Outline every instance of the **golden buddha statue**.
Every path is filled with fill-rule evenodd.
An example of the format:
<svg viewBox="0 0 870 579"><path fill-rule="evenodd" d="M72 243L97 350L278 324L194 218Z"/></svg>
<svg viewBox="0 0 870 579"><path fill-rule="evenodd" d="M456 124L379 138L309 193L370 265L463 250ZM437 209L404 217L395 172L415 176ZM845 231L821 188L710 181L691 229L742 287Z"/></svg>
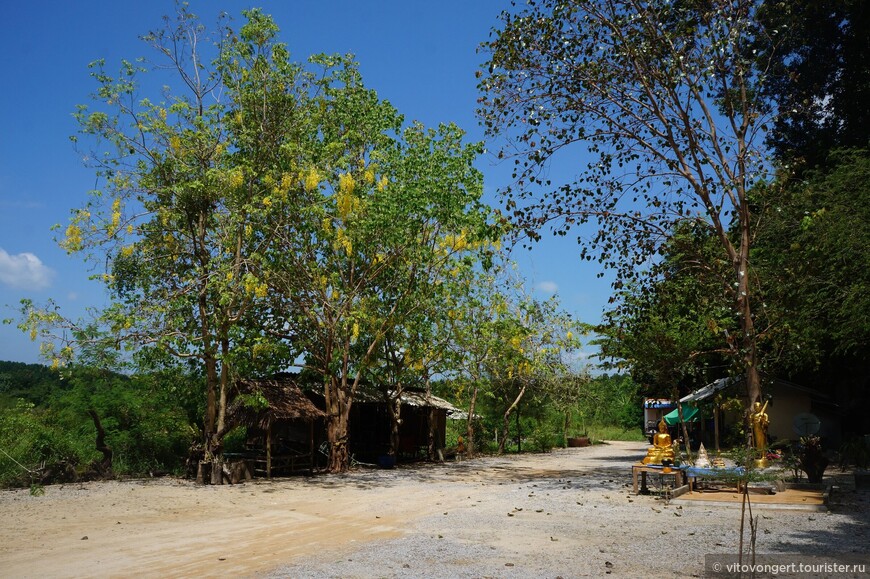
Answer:
<svg viewBox="0 0 870 579"><path fill-rule="evenodd" d="M642 460L643 464L661 464L665 460L674 462L675 454L672 446L671 437L668 433L665 421L662 419L658 425L658 432L653 439L653 446L649 447L646 457Z"/></svg>
<svg viewBox="0 0 870 579"><path fill-rule="evenodd" d="M768 466L768 462L766 457L767 447L767 431L769 420L767 413L765 411L769 401L766 401L763 405L758 401L753 404L753 409L750 415L750 420L752 425L754 445L758 456L755 462L755 466L759 468L764 468Z"/></svg>

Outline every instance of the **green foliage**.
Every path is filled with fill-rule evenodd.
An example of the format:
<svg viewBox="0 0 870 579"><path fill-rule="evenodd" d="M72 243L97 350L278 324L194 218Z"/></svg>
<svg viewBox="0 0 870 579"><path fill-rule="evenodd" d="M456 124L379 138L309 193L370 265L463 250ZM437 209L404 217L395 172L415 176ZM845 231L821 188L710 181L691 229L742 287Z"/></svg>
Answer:
<svg viewBox="0 0 870 579"><path fill-rule="evenodd" d="M39 406L21 399L0 410L0 478L0 486L29 484L33 481L70 479L88 475L103 456L95 447L96 428L88 413L91 409L97 414L106 433L105 443L113 450L112 471L116 474L146 474L153 471L179 470L197 430L189 420L184 392L190 390L186 384L197 380L181 373L168 371L133 377L82 367L69 368Z"/></svg>
<svg viewBox="0 0 870 579"><path fill-rule="evenodd" d="M596 427L608 426L628 431L634 430L640 432L643 413L642 406L642 398L640 394L638 385L629 377L624 375L603 375L590 379L573 410L579 415L584 431L589 430L589 426Z"/></svg>
<svg viewBox="0 0 870 579"><path fill-rule="evenodd" d="M707 373L710 366L720 371L734 363L734 349L725 347L740 330L731 305L721 290L721 284L729 267L718 251L717 242L706 229L686 224L679 227L667 245L662 260L653 265L643 281L621 287L612 300L614 307L605 314L605 324L599 328L601 353L606 365L628 370L635 381L645 385L645 394L649 396L671 396L675 387L683 392L718 377Z"/></svg>
<svg viewBox="0 0 870 579"><path fill-rule="evenodd" d="M839 150L830 154L825 171L808 172L805 179L786 183L776 189L771 189L765 199L765 219L759 233L754 260L762 274L768 311L777 322L772 334L782 349L781 368L791 372L812 369L828 360L851 356L865 359L870 338L870 257L866 249L870 241L870 154L865 150Z"/></svg>
<svg viewBox="0 0 870 579"><path fill-rule="evenodd" d="M865 436L856 436L844 442L840 449L840 463L841 469L845 469L849 465L853 465L857 468L866 469L870 466L870 440Z"/></svg>
<svg viewBox="0 0 870 579"><path fill-rule="evenodd" d="M555 447L559 441L557 436L554 432L551 424L544 423L542 424L539 423L533 430L528 440L532 450L539 452L549 452Z"/></svg>
<svg viewBox="0 0 870 579"><path fill-rule="evenodd" d="M38 480L42 469L62 464L74 467L80 463L83 455L89 456L85 446L76 434L55 426L52 422L52 414L48 411L38 409L31 403L20 400L14 405L0 410L0 481L0 486L17 485L29 485L34 480Z"/></svg>

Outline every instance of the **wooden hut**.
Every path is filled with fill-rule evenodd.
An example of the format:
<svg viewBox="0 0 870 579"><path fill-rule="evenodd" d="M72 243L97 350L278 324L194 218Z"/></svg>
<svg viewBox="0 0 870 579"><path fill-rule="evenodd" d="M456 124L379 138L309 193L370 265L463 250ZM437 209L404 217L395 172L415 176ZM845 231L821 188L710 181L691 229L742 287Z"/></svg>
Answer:
<svg viewBox="0 0 870 579"><path fill-rule="evenodd" d="M240 380L235 383L235 395L228 407L227 422L234 427L244 425L247 429L246 451L241 457L250 462L254 473L270 477L274 474L287 474L303 470L310 470L313 466L315 446L315 430L317 421L327 416L303 393L291 376L282 375L274 378L251 380Z"/></svg>
<svg viewBox="0 0 870 579"><path fill-rule="evenodd" d="M435 451L444 450L446 439L446 421L448 414L459 411L453 405L443 399L420 390L408 389L401 393L401 423L399 429L399 445L397 458L403 460L415 460L426 456L428 450L430 430L432 434ZM351 453L359 460L374 462L387 452L390 445L391 417L382 393L359 391L351 410L349 424Z"/></svg>

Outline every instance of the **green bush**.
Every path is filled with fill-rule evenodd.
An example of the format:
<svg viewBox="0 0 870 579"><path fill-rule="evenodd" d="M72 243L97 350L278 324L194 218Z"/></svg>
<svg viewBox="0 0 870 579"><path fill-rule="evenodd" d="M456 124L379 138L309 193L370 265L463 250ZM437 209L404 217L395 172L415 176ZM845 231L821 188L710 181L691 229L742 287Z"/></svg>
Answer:
<svg viewBox="0 0 870 579"><path fill-rule="evenodd" d="M189 418L198 412L198 402L192 393L197 391L194 381L183 376L151 375L132 377L90 368L72 368L45 397L42 406L22 399L0 405L0 486L26 486L34 482L71 479L102 470L95 467L104 457L96 448L97 429L88 411L95 411L105 433L105 443L113 452L112 470L114 474L139 475L157 471L179 472L199 429Z"/></svg>
<svg viewBox="0 0 870 579"><path fill-rule="evenodd" d="M550 452L556 445L557 439L546 423L545 423L536 427L529 439L530 449L539 452Z"/></svg>
<svg viewBox="0 0 870 579"><path fill-rule="evenodd" d="M32 403L20 399L15 405L0 411L0 474L0 486L28 486L35 481L39 481L47 469L55 471L72 469L90 458L87 446L75 431L67 431L51 424L51 413L37 409Z"/></svg>

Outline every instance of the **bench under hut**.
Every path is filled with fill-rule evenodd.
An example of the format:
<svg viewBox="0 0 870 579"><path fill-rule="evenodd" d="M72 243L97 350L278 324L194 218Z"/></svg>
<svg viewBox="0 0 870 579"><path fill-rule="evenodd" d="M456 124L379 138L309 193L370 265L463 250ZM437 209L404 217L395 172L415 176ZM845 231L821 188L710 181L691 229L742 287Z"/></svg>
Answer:
<svg viewBox="0 0 870 579"><path fill-rule="evenodd" d="M247 430L245 452L239 457L250 463L254 474L264 475L269 478L274 474L288 474L305 470L311 471L314 464L315 436L316 423L327 415L312 403L291 377L281 376L272 378L238 380L235 384L235 396L228 406L226 421L234 427L244 426Z"/></svg>

